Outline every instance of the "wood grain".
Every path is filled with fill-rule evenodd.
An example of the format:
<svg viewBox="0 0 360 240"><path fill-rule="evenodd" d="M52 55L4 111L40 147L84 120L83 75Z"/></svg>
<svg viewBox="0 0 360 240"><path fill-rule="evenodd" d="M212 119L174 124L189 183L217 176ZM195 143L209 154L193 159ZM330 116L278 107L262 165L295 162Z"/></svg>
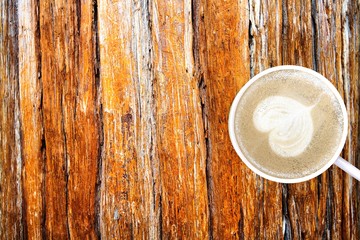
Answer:
<svg viewBox="0 0 360 240"><path fill-rule="evenodd" d="M73 26L69 34L68 32L69 45L64 47L70 52L74 50L75 56L70 55L67 65L68 76L66 80L74 79L65 84L64 95L64 102L65 128L67 148L68 174L68 184L67 188L68 194L68 210L67 215L68 219L69 237L75 239L96 239L96 233L95 218L96 184L98 169L98 157L100 153L99 118L99 109L97 100L98 94L98 86L95 74L95 68L97 63L96 54L96 44L93 5L93 1L67 3L73 6L68 9L68 15L70 19L68 26Z"/></svg>
<svg viewBox="0 0 360 240"><path fill-rule="evenodd" d="M204 38L200 40L200 47L204 49L200 60L203 73L204 103L204 115L207 137L208 160L207 164L210 208L210 224L212 237L216 239L241 238L259 238L260 231L253 231L260 227L258 194L256 190L260 183L259 179L240 161L232 147L228 136L227 125L228 109L236 93L250 77L250 55L248 46L249 38L248 32L249 14L247 1L201 1L200 16L202 20L200 34Z"/></svg>
<svg viewBox="0 0 360 240"><path fill-rule="evenodd" d="M132 2L127 0L125 1L103 1L99 3L99 29L100 57L101 73L100 73L102 92L104 144L102 163L102 171L100 217L101 236L105 238L129 238L133 236L134 232L138 230L138 224L134 217L135 213L139 208L139 190L136 183L138 176L136 165L136 161L137 155L135 145L135 140L136 104L135 100L136 92L133 82L132 74L133 62L131 51L132 9Z"/></svg>
<svg viewBox="0 0 360 240"><path fill-rule="evenodd" d="M41 58L41 77L43 89L43 104L44 132L46 148L45 151L46 156L45 165L45 233L45 238L59 238L63 239L69 237L67 212L68 208L67 202L68 200L68 158L66 144L64 106L64 88L67 78L67 58L65 50L65 45L70 43L65 38L67 31L64 27L67 16L65 1L48 1L40 3L40 36Z"/></svg>
<svg viewBox="0 0 360 240"><path fill-rule="evenodd" d="M95 238L95 208L97 159L99 151L99 142L97 116L97 86L95 80L95 49L93 27L93 7L92 2L80 3L68 3L60 1L40 2L40 36L41 58L41 78L43 90L43 114L46 158L45 167L45 236L49 238L81 238L88 237Z"/></svg>
<svg viewBox="0 0 360 240"><path fill-rule="evenodd" d="M161 206L159 175L159 165L155 146L153 101L153 72L151 68L151 37L149 29L149 6L147 2L120 1L116 2L103 1L99 3L99 28L102 104L104 143L101 178L100 220L101 238L141 238L156 239L161 236L160 210Z"/></svg>
<svg viewBox="0 0 360 240"><path fill-rule="evenodd" d="M360 166L359 157L359 107L360 103L359 92L359 74L360 28L359 22L360 4L358 1L346 1L341 4L341 24L342 34L341 71L343 83L344 95L344 100L347 108L349 119L349 128L347 142L344 149L344 156L350 163L354 164L358 167ZM342 233L343 239L358 239L360 236L359 222L360 216L359 202L360 200L359 183L348 175L343 175L343 192Z"/></svg>
<svg viewBox="0 0 360 240"><path fill-rule="evenodd" d="M136 138L136 150L138 154L137 169L139 176L138 182L141 184L142 203L140 205L140 211L137 212L136 218L143 222L143 228L141 231L142 238L149 239L158 239L162 237L160 216L161 212L161 206L159 170L159 162L157 154L156 142L154 90L153 49L152 43L151 24L151 7L152 9L151 1L138 1L133 5L134 15L132 19L134 36L133 41L135 47L133 51L136 60L135 64L136 68L134 79L136 83L137 95L136 100L137 104Z"/></svg>
<svg viewBox="0 0 360 240"><path fill-rule="evenodd" d="M315 69L329 79L338 89L343 96L343 87L341 59L341 50L342 46L341 37L341 6L339 1L334 3L318 1L313 7L312 13L314 28ZM333 167L327 172L322 174L321 183L321 192L319 206L320 219L324 219L320 223L321 229L323 230L322 235L327 238L341 239L342 233L342 222L341 217L344 210L343 201L343 181L340 180L344 174L338 167Z"/></svg>
<svg viewBox="0 0 360 240"><path fill-rule="evenodd" d="M250 71L251 77L270 67L281 65L282 59L282 1L252 1L249 3L250 9L250 29L249 41L250 57ZM260 181L259 202L259 208L258 213L260 216L260 238L265 239L278 239L282 237L283 233L283 229L282 221L285 221L285 227L289 219L283 218L282 199L282 188L281 184L261 179Z"/></svg>
<svg viewBox="0 0 360 240"><path fill-rule="evenodd" d="M20 143L19 97L19 89L18 52L19 48L18 43L18 34L17 3L14 1L0 1L0 96L0 106L1 110L0 121L0 207L0 239L18 239L23 237L22 218L22 192L21 177L22 163Z"/></svg>
<svg viewBox="0 0 360 240"><path fill-rule="evenodd" d="M359 2L348 0L320 1L290 0L261 1L251 0L130 0L78 1L0 0L0 239L282 239L360 239L360 184L335 166L313 180L298 184L280 184L265 180L251 172L241 161L233 149L228 137L227 118L230 105L237 92L252 76L270 67L285 64L301 65L318 71L330 80L340 92L346 105L350 122L348 138L342 156L360 168L359 121L359 59L360 47Z"/></svg>
<svg viewBox="0 0 360 240"><path fill-rule="evenodd" d="M282 53L283 59L282 64L300 65L305 67L312 68L314 63L313 48L313 38L311 16L311 1L296 1L288 0L283 7L282 20L283 18L283 46ZM303 183L289 185L284 187L285 204L288 211L287 217L290 221L291 231L287 237L290 238L290 235L294 239L311 239L320 234L316 231L320 230L317 225L318 219L317 213L318 207L318 198L317 194L319 190L316 178Z"/></svg>
<svg viewBox="0 0 360 240"><path fill-rule="evenodd" d="M208 238L208 208L206 182L206 156L204 134L199 91L194 74L192 11L191 1L177 1L155 0L152 9L152 23L154 50L154 66L155 74L154 91L156 115L156 144L162 147L157 147L160 165L161 195L161 221L162 237L166 239L172 238L181 239L203 239Z"/></svg>
<svg viewBox="0 0 360 240"><path fill-rule="evenodd" d="M19 80L20 106L22 129L22 149L23 167L22 182L23 186L24 212L24 219L25 223L24 230L27 236L37 239L41 239L44 237L43 226L45 218L44 209L44 177L45 145L43 129L42 90L39 47L40 49L38 18L38 3L35 1L19 1L19 18Z"/></svg>

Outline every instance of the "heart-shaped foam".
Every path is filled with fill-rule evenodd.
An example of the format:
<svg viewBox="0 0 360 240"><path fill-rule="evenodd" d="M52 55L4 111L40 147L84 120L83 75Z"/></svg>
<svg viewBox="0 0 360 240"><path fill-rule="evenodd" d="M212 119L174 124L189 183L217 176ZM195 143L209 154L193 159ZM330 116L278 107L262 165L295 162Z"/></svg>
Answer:
<svg viewBox="0 0 360 240"><path fill-rule="evenodd" d="M272 150L277 154L283 157L293 157L302 154L310 143L313 135L313 122L311 114L311 109L314 107L308 107L293 99L288 97L278 96L270 96L259 103L254 112L253 117L253 122L257 130L269 133L269 144Z"/></svg>

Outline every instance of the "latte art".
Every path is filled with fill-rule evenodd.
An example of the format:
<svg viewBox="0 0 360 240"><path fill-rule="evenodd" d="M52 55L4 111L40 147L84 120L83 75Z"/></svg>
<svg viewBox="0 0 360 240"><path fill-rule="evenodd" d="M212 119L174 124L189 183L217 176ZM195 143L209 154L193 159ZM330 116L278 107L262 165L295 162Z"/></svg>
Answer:
<svg viewBox="0 0 360 240"><path fill-rule="evenodd" d="M310 143L312 138L314 129L313 126L313 121L311 115L312 106L308 107L291 98L282 96L270 96L259 103L254 112L253 117L253 122L257 130L262 132L269 133L269 144L272 150L277 154L283 157L293 157L303 153Z"/></svg>
<svg viewBox="0 0 360 240"><path fill-rule="evenodd" d="M326 165L337 153L340 143L344 143L342 136L345 128L344 121L345 116L341 105L334 93L323 80L314 74L297 69L274 70L257 78L246 88L242 91L234 113L234 124L233 128L234 136L232 141L242 154L241 158L250 164L254 168L272 177L291 179L307 176L317 171Z"/></svg>

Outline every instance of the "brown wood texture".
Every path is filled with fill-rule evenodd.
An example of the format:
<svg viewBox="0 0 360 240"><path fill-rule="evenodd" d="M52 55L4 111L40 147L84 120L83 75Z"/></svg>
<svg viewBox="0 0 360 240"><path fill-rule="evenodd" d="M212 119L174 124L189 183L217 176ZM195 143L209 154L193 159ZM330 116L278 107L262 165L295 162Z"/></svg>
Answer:
<svg viewBox="0 0 360 240"><path fill-rule="evenodd" d="M325 76L336 86L343 98L349 115L349 134L342 156L360 168L359 113L360 2L355 0L300 0L264 0L102 0L84 1L45 0L0 0L0 239L305 239L360 239L360 184L341 170L334 166L317 178L300 184L278 184L261 178L250 171L239 159L232 147L228 135L227 124L229 107L237 92L252 76L272 66L291 64L312 68Z"/></svg>

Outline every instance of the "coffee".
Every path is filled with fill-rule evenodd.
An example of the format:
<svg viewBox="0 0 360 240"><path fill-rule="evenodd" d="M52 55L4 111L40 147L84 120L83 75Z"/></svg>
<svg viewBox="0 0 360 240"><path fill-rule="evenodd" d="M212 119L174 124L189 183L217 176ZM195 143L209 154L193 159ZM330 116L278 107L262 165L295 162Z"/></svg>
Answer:
<svg viewBox="0 0 360 240"><path fill-rule="evenodd" d="M289 69L270 72L253 82L245 91L240 99L235 112L234 130L238 146L245 157L254 167L267 174L274 177L290 179L303 177L313 173L325 166L338 150L344 129L344 118L341 106L333 91L323 81L313 74L295 69Z"/></svg>

